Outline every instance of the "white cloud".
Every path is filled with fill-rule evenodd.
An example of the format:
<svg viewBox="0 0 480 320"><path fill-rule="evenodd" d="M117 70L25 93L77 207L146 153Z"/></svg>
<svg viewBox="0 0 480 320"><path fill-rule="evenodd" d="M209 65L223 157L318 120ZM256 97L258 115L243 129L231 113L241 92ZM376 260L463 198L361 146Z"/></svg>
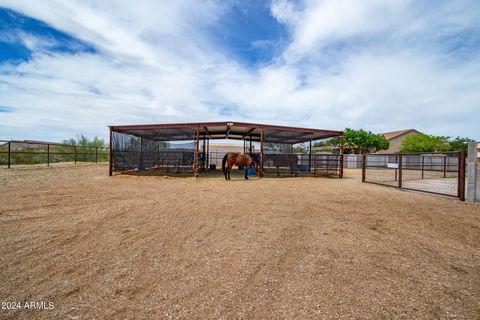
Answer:
<svg viewBox="0 0 480 320"><path fill-rule="evenodd" d="M182 121L242 120L336 129L347 127L362 128L379 131L414 128L435 134L464 135L480 138L476 129L479 118L474 116L480 101L480 59L471 52L478 53L479 49L466 48L461 59L441 39L455 36L465 30L478 30L479 6L470 1L439 2L381 1L374 0L358 1L272 1L271 13L278 21L287 25L291 38L289 44L271 64L252 68L230 59L227 48L219 47L211 31L230 4L222 1L144 1L134 5L127 1L68 1L21 2L0 0L0 4L41 20L94 46L99 53L65 54L46 54L40 49L29 62L17 66L7 65L0 66L0 105L14 108L14 112L0 114L1 122L0 137L59 139L79 133L106 136L106 124L155 123ZM29 37L32 49L41 45L41 39ZM226 116L224 106L233 106Z"/></svg>

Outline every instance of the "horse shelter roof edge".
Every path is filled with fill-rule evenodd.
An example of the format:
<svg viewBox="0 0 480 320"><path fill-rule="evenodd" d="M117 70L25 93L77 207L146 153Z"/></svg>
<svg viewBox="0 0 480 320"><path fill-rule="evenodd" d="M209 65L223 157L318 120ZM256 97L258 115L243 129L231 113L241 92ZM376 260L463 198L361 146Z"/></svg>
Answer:
<svg viewBox="0 0 480 320"><path fill-rule="evenodd" d="M294 144L329 138L339 136L343 136L343 131L319 129L294 127L242 122L226 121L222 122L175 123L159 124L121 125L108 126L114 132L123 133L152 140L163 141L196 140L197 130L200 138L211 139L220 139L251 140L257 142L261 141L263 136L263 142Z"/></svg>

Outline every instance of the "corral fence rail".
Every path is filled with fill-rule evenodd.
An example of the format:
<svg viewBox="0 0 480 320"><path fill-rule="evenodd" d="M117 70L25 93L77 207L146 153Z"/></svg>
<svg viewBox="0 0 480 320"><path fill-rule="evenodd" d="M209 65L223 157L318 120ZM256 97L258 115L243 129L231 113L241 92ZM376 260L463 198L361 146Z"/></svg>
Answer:
<svg viewBox="0 0 480 320"><path fill-rule="evenodd" d="M362 182L366 182L405 189L447 196L457 197L464 202L465 196L465 151L459 152L441 152L390 154L369 154L363 155L362 168Z"/></svg>
<svg viewBox="0 0 480 320"><path fill-rule="evenodd" d="M109 152L108 148L61 144L62 143L28 141L8 140L0 140L0 166L6 166L9 168L14 165L46 164L48 166L53 163L68 162L72 162L76 164L78 162L103 162L108 161Z"/></svg>

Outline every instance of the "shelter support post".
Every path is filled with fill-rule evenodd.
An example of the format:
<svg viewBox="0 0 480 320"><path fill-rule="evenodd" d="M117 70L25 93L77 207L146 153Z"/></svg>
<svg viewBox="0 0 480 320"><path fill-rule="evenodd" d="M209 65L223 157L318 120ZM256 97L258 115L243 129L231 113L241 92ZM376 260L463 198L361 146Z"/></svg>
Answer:
<svg viewBox="0 0 480 320"><path fill-rule="evenodd" d="M207 139L207 143L206 160L206 164L208 171L210 168L210 154L209 147L210 139Z"/></svg>
<svg viewBox="0 0 480 320"><path fill-rule="evenodd" d="M264 173L263 155L263 142L264 136L263 127L261 127L260 130L260 177L263 177Z"/></svg>
<svg viewBox="0 0 480 320"><path fill-rule="evenodd" d="M113 155L112 148L112 129L110 126L109 141L109 176L112 176L112 153ZM75 159L76 157L76 152L75 154Z"/></svg>
<svg viewBox="0 0 480 320"><path fill-rule="evenodd" d="M203 152L202 161L202 172L205 171L206 159L206 141L205 134L203 135L203 139L202 154Z"/></svg>
<svg viewBox="0 0 480 320"><path fill-rule="evenodd" d="M341 138L340 153L339 158L340 156L339 163L340 161L339 166L340 166L339 171L339 178L343 178L344 168L344 135L342 132Z"/></svg>
<svg viewBox="0 0 480 320"><path fill-rule="evenodd" d="M198 172L199 168L199 127L197 124L196 133L196 140L195 144L194 157L193 172L195 177L198 178L199 174Z"/></svg>
<svg viewBox="0 0 480 320"><path fill-rule="evenodd" d="M311 169L312 155L312 140L310 140L309 143L309 160L308 164L309 162L308 167L309 173L311 173Z"/></svg>

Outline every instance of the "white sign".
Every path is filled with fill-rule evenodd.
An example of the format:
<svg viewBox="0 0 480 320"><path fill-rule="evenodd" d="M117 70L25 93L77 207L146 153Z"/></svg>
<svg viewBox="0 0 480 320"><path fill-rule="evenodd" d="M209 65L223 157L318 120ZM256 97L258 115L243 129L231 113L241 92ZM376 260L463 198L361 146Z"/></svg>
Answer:
<svg viewBox="0 0 480 320"><path fill-rule="evenodd" d="M387 163L387 168L393 168L397 169L399 168L398 163Z"/></svg>

